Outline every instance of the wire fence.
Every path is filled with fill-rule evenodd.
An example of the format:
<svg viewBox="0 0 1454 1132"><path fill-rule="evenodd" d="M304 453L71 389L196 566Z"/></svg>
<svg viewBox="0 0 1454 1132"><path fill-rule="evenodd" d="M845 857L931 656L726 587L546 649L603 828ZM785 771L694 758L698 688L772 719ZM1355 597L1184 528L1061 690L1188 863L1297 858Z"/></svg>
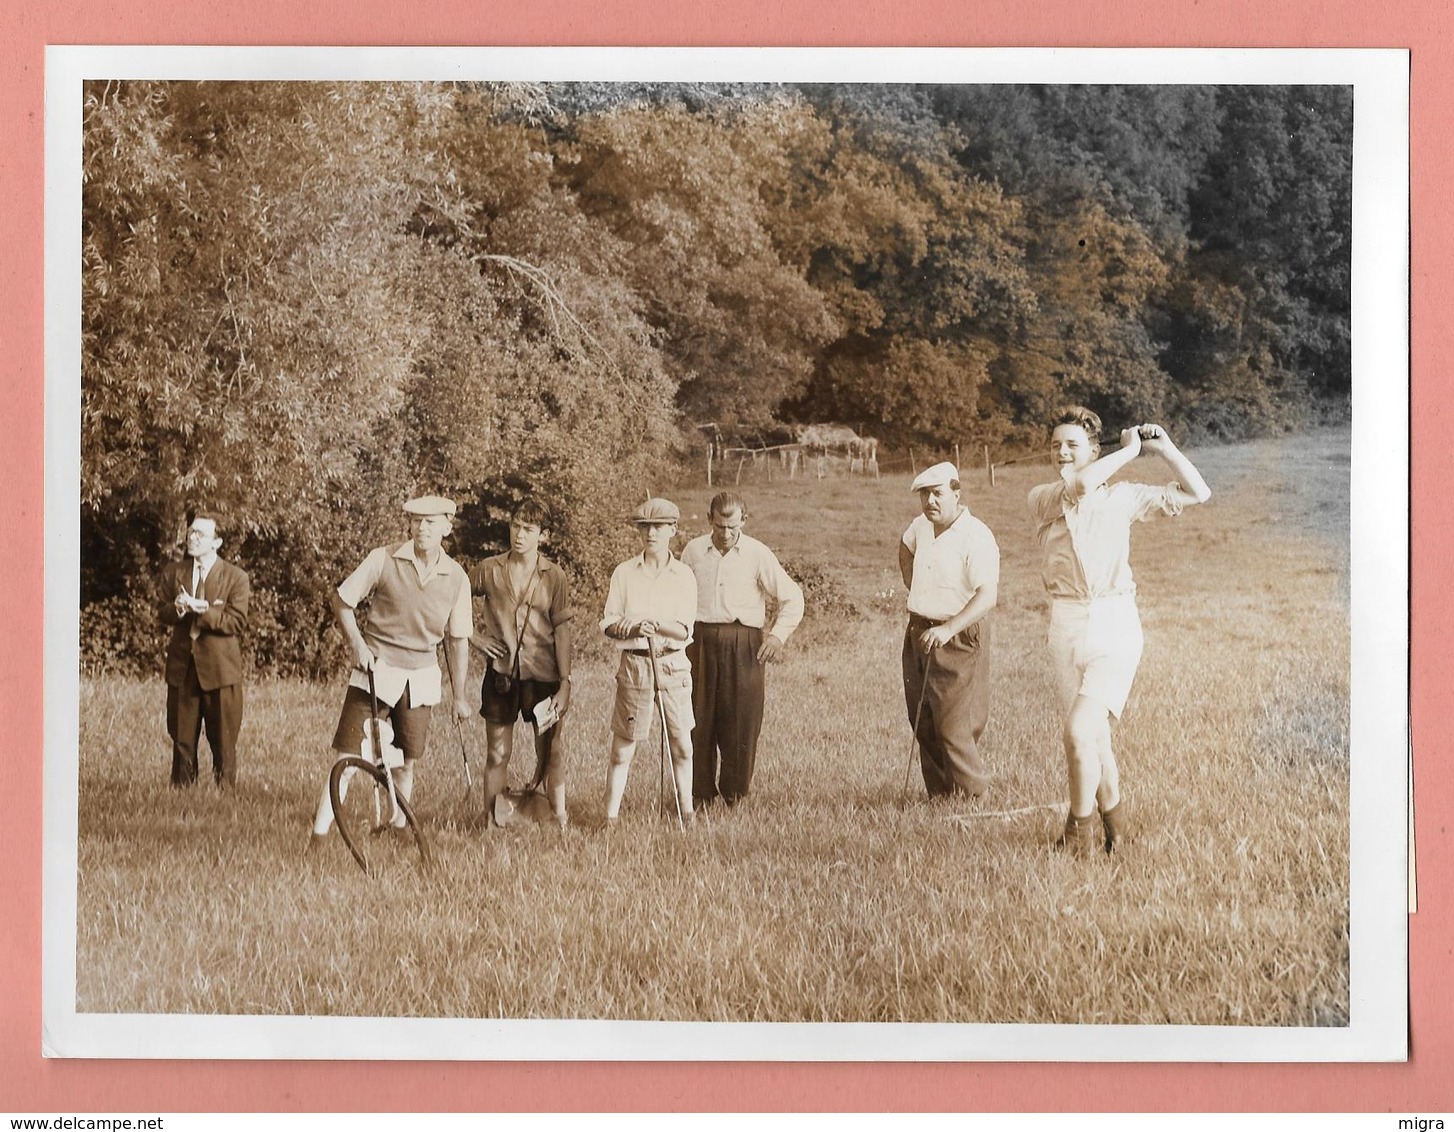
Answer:
<svg viewBox="0 0 1454 1132"><path fill-rule="evenodd" d="M814 449L801 444L779 444L756 447L707 447L705 459L706 482L710 486L736 485L848 476L872 479L897 475L912 475L945 459L953 462L960 472L961 481L979 473L989 485L994 487L997 469L1023 464L1050 463L1050 453L1043 447L1008 456L994 456L986 445L955 446L949 451L907 448L901 451L881 451L875 446L857 452Z"/></svg>

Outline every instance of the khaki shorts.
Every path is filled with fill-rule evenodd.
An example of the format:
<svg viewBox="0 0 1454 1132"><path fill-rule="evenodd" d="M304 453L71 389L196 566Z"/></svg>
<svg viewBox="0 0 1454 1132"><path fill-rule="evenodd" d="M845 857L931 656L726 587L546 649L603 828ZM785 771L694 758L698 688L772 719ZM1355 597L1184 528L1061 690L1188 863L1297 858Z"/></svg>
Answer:
<svg viewBox="0 0 1454 1132"><path fill-rule="evenodd" d="M1083 695L1104 705L1119 720L1133 683L1143 650L1144 638L1133 594L1127 594L1084 601L1052 599L1048 641L1053 660L1063 712L1068 713L1077 696Z"/></svg>
<svg viewBox="0 0 1454 1132"><path fill-rule="evenodd" d="M636 741L648 738L658 713L655 700L651 661L648 656L623 651L618 669L616 693L611 725L613 734L620 738ZM684 651L672 651L658 657L656 663L660 678L668 725L672 736L689 736L696 722L693 713L690 663Z"/></svg>

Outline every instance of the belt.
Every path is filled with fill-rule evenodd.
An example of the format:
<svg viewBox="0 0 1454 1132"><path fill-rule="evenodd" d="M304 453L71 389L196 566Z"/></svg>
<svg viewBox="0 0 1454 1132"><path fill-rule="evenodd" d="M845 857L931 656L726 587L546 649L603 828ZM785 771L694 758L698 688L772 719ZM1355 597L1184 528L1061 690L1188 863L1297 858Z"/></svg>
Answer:
<svg viewBox="0 0 1454 1132"><path fill-rule="evenodd" d="M629 655L647 657L653 655L650 649L626 649L622 651ZM659 658L682 650L676 649L665 649L662 653L656 654Z"/></svg>
<svg viewBox="0 0 1454 1132"><path fill-rule="evenodd" d="M947 618L930 618L909 611L908 616L910 625L919 625L927 627L931 627L944 624Z"/></svg>
<svg viewBox="0 0 1454 1132"><path fill-rule="evenodd" d="M1052 603L1064 603L1080 605L1088 605L1098 602L1120 600L1130 598L1134 599L1136 592L1135 587L1128 589L1094 595L1078 596L1070 596L1050 595Z"/></svg>

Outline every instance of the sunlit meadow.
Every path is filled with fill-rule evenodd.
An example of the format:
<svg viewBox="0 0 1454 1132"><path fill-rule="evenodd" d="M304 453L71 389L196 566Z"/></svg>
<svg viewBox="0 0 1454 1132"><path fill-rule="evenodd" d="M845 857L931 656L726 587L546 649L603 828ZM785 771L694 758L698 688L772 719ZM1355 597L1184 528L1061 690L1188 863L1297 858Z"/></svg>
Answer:
<svg viewBox="0 0 1454 1132"><path fill-rule="evenodd" d="M582 648L571 715L571 828L480 831L472 825L457 731L440 712L415 797L439 864L428 877L405 859L365 877L338 842L304 853L343 687L256 679L249 685L237 792L170 791L161 681L83 680L80 704L77 1010L103 1012L774 1021L918 1021L1346 1025L1348 1018L1348 432L1339 430L1190 452L1215 490L1210 505L1136 528L1132 548L1148 645L1117 742L1135 838L1117 859L1069 860L1048 849L1064 810L1064 769L1044 638L1045 605L1025 495L1046 464L966 473L965 499L998 535L1004 564L993 628L994 697L985 750L999 778L978 802L928 803L912 755L897 666L904 600L894 544L916 509L905 468L864 477L745 478L750 530L789 559L823 565L859 613L809 618L769 677L767 715L752 798L684 836L659 813L658 746L641 744L619 829L600 832L612 672L604 647ZM705 530L707 487L677 489L687 535ZM483 763L483 725L475 719L461 733L478 782ZM1142 457L1128 473L1143 480L1169 478L1157 461ZM528 753L511 768L516 783L530 772Z"/></svg>

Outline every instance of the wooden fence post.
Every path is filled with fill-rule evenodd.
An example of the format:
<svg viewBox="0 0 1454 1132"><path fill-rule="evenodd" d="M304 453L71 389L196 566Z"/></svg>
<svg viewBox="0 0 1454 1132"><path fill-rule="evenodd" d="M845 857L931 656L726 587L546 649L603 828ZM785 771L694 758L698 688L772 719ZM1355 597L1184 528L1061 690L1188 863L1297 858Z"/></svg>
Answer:
<svg viewBox="0 0 1454 1132"><path fill-rule="evenodd" d="M990 452L987 444L984 447L984 457L986 470L990 486L995 486L994 468L990 458Z"/></svg>
<svg viewBox="0 0 1454 1132"><path fill-rule="evenodd" d="M713 445L709 443L707 447L706 480L709 489L713 484Z"/></svg>

